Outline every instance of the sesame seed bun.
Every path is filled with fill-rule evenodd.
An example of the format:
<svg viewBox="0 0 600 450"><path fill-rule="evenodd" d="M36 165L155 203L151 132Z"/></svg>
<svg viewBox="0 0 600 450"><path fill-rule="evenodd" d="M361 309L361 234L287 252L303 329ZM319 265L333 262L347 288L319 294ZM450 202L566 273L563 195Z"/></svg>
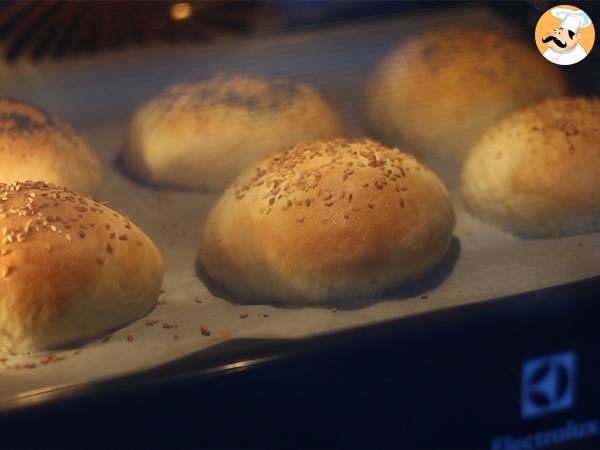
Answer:
<svg viewBox="0 0 600 450"><path fill-rule="evenodd" d="M82 139L69 126L34 106L17 100L0 99L0 182L9 183L17 181L36 180L49 182L91 196L97 192L101 179L101 167L97 157Z"/></svg>
<svg viewBox="0 0 600 450"><path fill-rule="evenodd" d="M173 86L165 93L143 105L136 113L130 125L128 143L123 155L123 161L130 172L147 181L162 186L218 191L223 190L245 167L272 152L284 150L298 142L341 135L341 126L337 115L316 90L307 84L280 79L265 79L247 76L220 77L205 81Z"/></svg>
<svg viewBox="0 0 600 450"><path fill-rule="evenodd" d="M510 232L525 236L552 236L576 234L600 229L600 99L564 98L545 101L512 114L487 131L475 147L466 162L462 176L462 195L466 209L482 220L495 224Z"/></svg>
<svg viewBox="0 0 600 450"><path fill-rule="evenodd" d="M401 145L408 150L430 158L444 158L449 162L461 162L479 136L490 126L509 112L548 97L556 97L566 94L567 86L560 70L527 45L510 36L477 29L448 28L436 30L409 40L393 51L383 62L369 81L367 91L367 118L369 126L375 134L388 142Z"/></svg>
<svg viewBox="0 0 600 450"><path fill-rule="evenodd" d="M439 263L449 249L454 223L452 204L445 188L438 178L413 157L368 140L349 140L338 139L300 144L285 152L276 154L245 170L225 192L210 214L202 232L199 254L201 266L211 279L242 300L253 302L320 303L373 296L420 277Z"/></svg>
<svg viewBox="0 0 600 450"><path fill-rule="evenodd" d="M23 353L57 348L99 336L113 329L146 315L156 304L161 286L163 273L163 262L160 254L150 239L138 228L127 219L104 205L62 188L40 182L0 184L0 350L16 353Z"/></svg>

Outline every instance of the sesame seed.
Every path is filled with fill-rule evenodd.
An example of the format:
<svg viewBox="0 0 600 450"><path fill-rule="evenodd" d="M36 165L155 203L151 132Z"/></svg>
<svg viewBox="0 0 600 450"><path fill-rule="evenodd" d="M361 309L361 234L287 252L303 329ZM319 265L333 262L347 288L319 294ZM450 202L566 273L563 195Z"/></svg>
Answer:
<svg viewBox="0 0 600 450"><path fill-rule="evenodd" d="M119 240L124 241L125 241L129 238L128 237L127 235L121 235L120 237L119 235Z"/></svg>

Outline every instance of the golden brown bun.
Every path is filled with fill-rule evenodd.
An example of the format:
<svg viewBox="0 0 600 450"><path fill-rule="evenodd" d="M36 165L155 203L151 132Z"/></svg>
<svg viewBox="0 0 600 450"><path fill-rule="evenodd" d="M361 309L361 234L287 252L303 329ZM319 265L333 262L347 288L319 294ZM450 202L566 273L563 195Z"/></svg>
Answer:
<svg viewBox="0 0 600 450"><path fill-rule="evenodd" d="M162 282L163 262L160 254L150 239L127 219L101 204L67 190L40 182L0 184L0 306L0 350L17 353L22 353L56 348L101 335L147 314L156 304Z"/></svg>
<svg viewBox="0 0 600 450"><path fill-rule="evenodd" d="M437 30L408 41L390 54L381 65L368 83L367 96L367 117L370 128L379 136L389 142L402 145L408 150L430 157L461 161L478 137L490 126L509 112L544 98L564 95L568 87L559 69L528 46L514 39L483 30L453 28Z"/></svg>
<svg viewBox="0 0 600 450"><path fill-rule="evenodd" d="M49 182L89 196L95 195L99 187L101 178L101 166L95 154L69 126L57 119L50 116L36 107L20 101L5 99L0 99L0 182L9 183L17 181L36 180Z"/></svg>
<svg viewBox="0 0 600 450"><path fill-rule="evenodd" d="M280 79L270 80L246 76L217 77L207 81L173 86L165 93L142 106L133 118L123 159L129 170L141 178L158 185L195 189L222 190L247 166L271 152L285 150L298 142L341 135L340 122L336 114L315 89L306 84Z"/></svg>
<svg viewBox="0 0 600 450"><path fill-rule="evenodd" d="M564 98L545 101L512 114L486 132L466 160L462 180L462 194L466 208L477 217L497 225L508 231L525 236L551 236L581 233L600 229L600 99Z"/></svg>
<svg viewBox="0 0 600 450"><path fill-rule="evenodd" d="M297 145L287 152L276 154L245 170L225 192L210 214L202 232L199 259L208 276L240 299L254 302L321 303L376 295L422 275L438 264L449 248L454 224L453 210L446 189L437 177L412 157L369 140L349 140L338 139Z"/></svg>

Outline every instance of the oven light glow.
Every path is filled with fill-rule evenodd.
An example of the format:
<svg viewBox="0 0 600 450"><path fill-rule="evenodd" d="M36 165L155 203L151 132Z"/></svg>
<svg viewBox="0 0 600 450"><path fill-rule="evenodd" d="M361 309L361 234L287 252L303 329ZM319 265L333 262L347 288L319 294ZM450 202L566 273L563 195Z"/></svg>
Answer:
<svg viewBox="0 0 600 450"><path fill-rule="evenodd" d="M170 15L173 20L186 20L191 16L192 12L192 8L190 2L180 2L174 4L171 8Z"/></svg>

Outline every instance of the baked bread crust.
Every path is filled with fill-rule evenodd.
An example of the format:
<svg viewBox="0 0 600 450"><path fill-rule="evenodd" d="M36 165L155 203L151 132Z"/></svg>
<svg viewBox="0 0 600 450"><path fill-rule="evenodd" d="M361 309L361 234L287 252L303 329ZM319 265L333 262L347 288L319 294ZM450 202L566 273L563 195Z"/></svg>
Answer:
<svg viewBox="0 0 600 450"><path fill-rule="evenodd" d="M32 352L56 348L99 336L145 315L155 306L160 292L163 273L163 259L150 239L128 219L102 204L62 188L40 182L0 184L0 350L16 353Z"/></svg>
<svg viewBox="0 0 600 450"><path fill-rule="evenodd" d="M71 127L34 106L20 101L8 99L0 99L0 182L7 183L30 180L43 181L55 184L92 197L99 188L101 180L101 166L96 155L75 131Z"/></svg>
<svg viewBox="0 0 600 450"><path fill-rule="evenodd" d="M220 76L206 81L172 86L163 94L143 105L133 117L123 158L126 168L139 178L160 186L217 191L223 190L245 167L272 152L285 150L295 144L304 141L336 136L342 133L339 117L315 89L306 84L282 79L271 79L237 75L229 77Z"/></svg>
<svg viewBox="0 0 600 450"><path fill-rule="evenodd" d="M547 100L513 113L487 131L475 147L466 162L462 176L462 196L466 209L477 217L518 235L536 237L578 234L600 229L600 100L596 98L572 98Z"/></svg>
<svg viewBox="0 0 600 450"><path fill-rule="evenodd" d="M301 144L286 152L274 154L244 171L225 192L210 214L202 232L199 257L203 267L210 278L240 299L252 302L322 303L373 296L420 277L439 263L449 249L454 223L452 204L445 188L438 178L413 157L371 141L335 139Z"/></svg>
<svg viewBox="0 0 600 450"><path fill-rule="evenodd" d="M367 119L370 129L387 142L426 156L442 157L462 161L472 146L484 131L508 113L545 98L566 95L567 84L560 70L523 43L489 31L464 28L445 28L428 33L407 41L389 54L368 82L367 93Z"/></svg>

